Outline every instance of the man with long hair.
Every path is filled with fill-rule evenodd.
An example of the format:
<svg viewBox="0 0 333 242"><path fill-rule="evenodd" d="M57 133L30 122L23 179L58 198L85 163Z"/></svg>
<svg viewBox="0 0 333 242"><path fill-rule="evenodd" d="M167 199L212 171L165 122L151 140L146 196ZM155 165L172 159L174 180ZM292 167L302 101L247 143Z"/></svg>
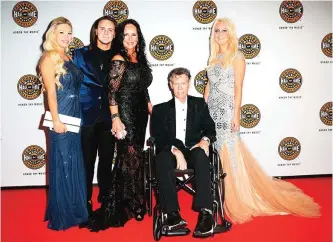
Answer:
<svg viewBox="0 0 333 242"><path fill-rule="evenodd" d="M111 132L111 116L108 101L108 81L109 63L111 56L111 49L112 41L115 36L115 28L117 24L115 20L107 15L99 18L93 23L90 33L90 45L74 51L73 57L75 65L80 68L84 75L83 81L81 85L80 94L80 101L82 114L81 131L81 140L86 173L87 197L87 207L90 214L92 211L92 185L94 174L94 169L97 153L98 152L99 159L97 171L97 177L99 189L98 201L101 202L106 193L111 182L111 174L115 140Z"/></svg>

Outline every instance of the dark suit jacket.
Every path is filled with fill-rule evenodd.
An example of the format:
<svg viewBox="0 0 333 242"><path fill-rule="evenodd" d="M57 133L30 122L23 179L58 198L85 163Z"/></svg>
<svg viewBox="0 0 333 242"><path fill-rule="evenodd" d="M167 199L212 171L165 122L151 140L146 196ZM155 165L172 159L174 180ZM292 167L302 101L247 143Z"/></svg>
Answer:
<svg viewBox="0 0 333 242"><path fill-rule="evenodd" d="M92 63L92 51L87 48L89 47L85 47L74 50L73 59L74 64L83 72L84 76L83 82L81 83L80 92L81 116L81 125L92 125L97 119L101 115L100 119L103 120L106 127L105 128L110 130L112 122L111 121L111 116L109 108L108 95L108 80L100 80L97 72L95 68Z"/></svg>
<svg viewBox="0 0 333 242"><path fill-rule="evenodd" d="M209 138L212 143L216 141L216 135L215 124L209 113L207 105L203 98L188 96L187 105L188 105L187 110L186 131L185 144L176 138L176 125L175 102L174 98L167 102L159 104L154 106L151 121L152 135L155 139L156 145L156 154L163 150L171 150L171 147L174 146L181 150L191 147L200 142L201 138L205 136Z"/></svg>

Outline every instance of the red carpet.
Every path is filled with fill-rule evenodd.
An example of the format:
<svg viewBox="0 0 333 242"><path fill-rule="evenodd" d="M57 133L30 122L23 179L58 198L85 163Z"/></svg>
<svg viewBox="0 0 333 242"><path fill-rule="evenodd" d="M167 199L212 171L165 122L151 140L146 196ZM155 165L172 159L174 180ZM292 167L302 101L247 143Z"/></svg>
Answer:
<svg viewBox="0 0 333 242"><path fill-rule="evenodd" d="M1 208L2 212L1 223L1 242L8 242L111 242L120 242L127 241L144 242L154 241L152 235L152 218L147 216L143 222L137 222L134 220L129 221L124 228L111 229L97 233L91 233L87 230L81 230L77 228L72 228L66 231L59 232L48 230L43 219L46 201L46 189L26 189L24 190L5 190L1 191ZM242 225L236 225L227 233L217 235L204 241L247 242L332 242L332 178L309 178L307 179L290 179L289 181L296 185L306 193L314 198L322 207L322 215L320 218L312 219L289 216L258 217L252 221ZM181 192L179 196L183 217L188 221L190 230L193 230L198 215L190 209L191 200L191 196ZM180 241L185 242L198 240L189 235L185 237L162 237L160 241L168 241L173 242ZM97 188L95 188L95 207L98 205L96 201Z"/></svg>

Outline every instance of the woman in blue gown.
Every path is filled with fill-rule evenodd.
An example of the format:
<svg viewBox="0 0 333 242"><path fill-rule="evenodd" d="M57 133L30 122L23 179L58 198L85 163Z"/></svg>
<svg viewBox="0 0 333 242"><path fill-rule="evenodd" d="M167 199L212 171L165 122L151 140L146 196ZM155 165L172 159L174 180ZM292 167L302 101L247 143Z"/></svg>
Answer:
<svg viewBox="0 0 333 242"><path fill-rule="evenodd" d="M45 35L45 40L43 44L44 51L40 61L40 69L41 75L47 94L48 106L52 116L53 124L53 128L49 133L50 146L49 161L49 195L45 218L48 223L48 228L55 230L64 230L87 221L88 215L86 205L86 191L84 167L80 139L80 134L67 131L66 125L63 124L59 118L59 114L80 118L79 93L80 83L83 77L81 72L72 62L70 58L66 55L66 51L72 39L72 25L66 18L60 17L52 21Z"/></svg>

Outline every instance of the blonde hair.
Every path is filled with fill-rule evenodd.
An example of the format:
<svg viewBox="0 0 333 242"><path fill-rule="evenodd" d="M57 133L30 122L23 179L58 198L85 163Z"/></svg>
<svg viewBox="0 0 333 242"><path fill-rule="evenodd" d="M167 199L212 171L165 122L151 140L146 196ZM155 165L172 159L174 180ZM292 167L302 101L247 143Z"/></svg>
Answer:
<svg viewBox="0 0 333 242"><path fill-rule="evenodd" d="M66 74L66 71L63 66L64 65L64 61L61 57L59 52L57 51L58 45L55 38L55 31L58 26L62 24L66 24L70 26L72 29L72 25L71 22L67 19L63 17L59 17L51 21L45 35L45 40L42 45L43 47L43 51L42 56L39 62L43 59L43 57L47 55L50 56L55 65L55 82L59 90L62 86L59 80L60 76ZM40 72L39 74L41 81L42 79ZM68 46L65 51L67 52L68 50Z"/></svg>
<svg viewBox="0 0 333 242"><path fill-rule="evenodd" d="M229 34L229 38L227 51L224 54L223 58L223 62L221 62L222 66L225 68L231 65L234 58L238 51L238 39L236 35L234 23L229 19L227 18L218 18L220 19L216 19L211 29L210 42L210 54L208 62L208 66L215 64L220 61L217 57L219 49L219 45L216 43L215 38L215 28L216 24L220 22L225 24Z"/></svg>

